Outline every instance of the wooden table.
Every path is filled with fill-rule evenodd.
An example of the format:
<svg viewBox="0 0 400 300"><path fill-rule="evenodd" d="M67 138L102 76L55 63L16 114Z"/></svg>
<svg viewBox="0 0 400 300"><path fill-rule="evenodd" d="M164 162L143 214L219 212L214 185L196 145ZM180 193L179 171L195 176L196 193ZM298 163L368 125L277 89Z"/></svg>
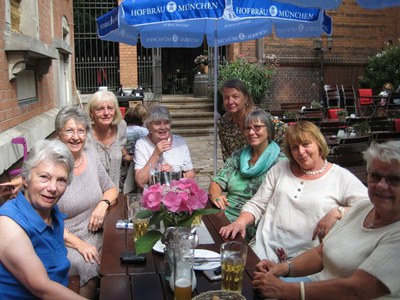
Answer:
<svg viewBox="0 0 400 300"><path fill-rule="evenodd" d="M101 278L100 285L100 299L104 300L113 299L173 299L173 293L169 287L169 283L164 279L164 255L153 251L146 254L146 263L142 265L125 265L120 263L120 255L123 251L130 250L134 250L134 244L132 239L133 231L130 229L117 229L115 225L118 219L124 219L126 214L124 195L120 194L117 204L112 206L104 224L104 236L100 269ZM215 242L214 244L200 245L197 248L211 250L220 253L220 245L224 242L218 233L219 229L230 222L222 212L218 214L203 217L203 221ZM260 299L255 294L251 286L255 266L260 260L249 246L248 254L243 282L242 294L248 299ZM202 271L196 271L197 284L192 296L210 290L218 290L221 286L221 281L211 281L204 275ZM239 236L236 240L245 242Z"/></svg>

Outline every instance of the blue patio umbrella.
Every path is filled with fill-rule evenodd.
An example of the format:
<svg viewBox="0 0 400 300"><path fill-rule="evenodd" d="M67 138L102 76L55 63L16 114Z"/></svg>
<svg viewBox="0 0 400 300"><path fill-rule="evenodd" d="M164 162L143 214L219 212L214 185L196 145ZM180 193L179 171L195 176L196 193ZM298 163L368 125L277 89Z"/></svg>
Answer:
<svg viewBox="0 0 400 300"><path fill-rule="evenodd" d="M280 0L281 2L288 3L305 7L319 7L328 10L337 9L341 4L343 0ZM400 0L357 0L357 2L362 8L371 9L380 9L398 6L400 6Z"/></svg>
<svg viewBox="0 0 400 300"><path fill-rule="evenodd" d="M177 0L173 1L157 0L125 0L116 8L104 15L97 18L97 26L100 39L136 45L139 37L142 45L148 48L159 48L172 47L183 48L188 47L192 48L201 46L206 36L208 45L214 47L214 65L217 66L217 52L219 46L261 38L272 33L274 28L276 36L285 38L294 37L315 37L324 34L331 34L331 19L322 8L302 7L287 3L264 0ZM217 123L219 116L217 110L217 68L215 66L214 72L214 175L217 171Z"/></svg>

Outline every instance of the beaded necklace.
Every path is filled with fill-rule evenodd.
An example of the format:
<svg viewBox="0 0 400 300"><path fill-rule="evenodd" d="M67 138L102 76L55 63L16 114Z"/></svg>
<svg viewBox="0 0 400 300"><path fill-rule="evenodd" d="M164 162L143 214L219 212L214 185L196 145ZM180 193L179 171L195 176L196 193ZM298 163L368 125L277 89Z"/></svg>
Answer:
<svg viewBox="0 0 400 300"><path fill-rule="evenodd" d="M321 169L314 171L309 171L305 170L302 168L300 168L303 173L307 175L314 175L322 173L325 171L328 164L328 161L325 159L323 167Z"/></svg>

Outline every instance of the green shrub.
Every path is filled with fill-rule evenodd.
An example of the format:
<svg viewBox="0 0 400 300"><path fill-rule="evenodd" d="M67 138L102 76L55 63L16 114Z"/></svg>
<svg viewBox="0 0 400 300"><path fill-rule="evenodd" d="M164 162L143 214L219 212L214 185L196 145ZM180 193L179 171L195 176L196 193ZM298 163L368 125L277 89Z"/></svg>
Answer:
<svg viewBox="0 0 400 300"><path fill-rule="evenodd" d="M385 83L389 82L393 84L395 88L400 84L400 45L392 46L387 48L383 51L368 59L366 69L365 75L359 78L359 83L360 87L365 88L372 88L375 92L379 92L382 88Z"/></svg>
<svg viewBox="0 0 400 300"><path fill-rule="evenodd" d="M274 61L268 63L252 62L245 58L240 57L235 60L219 67L218 74L218 90L225 81L229 79L240 79L245 83L256 105L263 107L263 101L265 98L267 93L270 89L272 77L275 71L278 62ZM221 109L222 96L218 91L219 107Z"/></svg>

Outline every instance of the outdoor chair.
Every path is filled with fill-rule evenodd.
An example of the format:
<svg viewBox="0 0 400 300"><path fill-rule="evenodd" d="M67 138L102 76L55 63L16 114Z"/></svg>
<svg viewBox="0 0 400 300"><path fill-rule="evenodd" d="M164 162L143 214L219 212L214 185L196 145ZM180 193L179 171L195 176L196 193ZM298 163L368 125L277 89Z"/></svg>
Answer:
<svg viewBox="0 0 400 300"><path fill-rule="evenodd" d="M385 115L389 117L400 117L400 93L391 93L388 100L387 100L385 112Z"/></svg>
<svg viewBox="0 0 400 300"><path fill-rule="evenodd" d="M365 136L353 137L348 138L340 139L339 144L351 144L366 143L370 143L371 139L371 135L363 135Z"/></svg>
<svg viewBox="0 0 400 300"><path fill-rule="evenodd" d="M325 93L326 105L327 109L334 108L340 108L341 106L341 101L339 89L337 85L325 85L324 88Z"/></svg>
<svg viewBox="0 0 400 300"><path fill-rule="evenodd" d="M370 143L368 140L364 142L345 144L340 144L334 147L331 152L328 156L328 161L335 163L343 167L354 166L361 166L364 164L363 153L369 147Z"/></svg>
<svg viewBox="0 0 400 300"><path fill-rule="evenodd" d="M343 130L346 128L346 124L345 122L335 121L331 121L327 122L321 121L319 125L320 130L324 136L335 135L337 134L339 130Z"/></svg>
<svg viewBox="0 0 400 300"><path fill-rule="evenodd" d="M357 115L357 107L356 102L357 104L357 99L355 91L353 85L341 85L341 93L344 106L344 108L348 111L349 115L353 114Z"/></svg>
<svg viewBox="0 0 400 300"><path fill-rule="evenodd" d="M393 140L400 141L400 132L396 132L392 131L394 132L378 132L373 134L372 139L374 141L378 143L382 143Z"/></svg>
<svg viewBox="0 0 400 300"><path fill-rule="evenodd" d="M394 124L393 120L385 117L386 118L371 118L369 122L371 132L389 132L394 131Z"/></svg>
<svg viewBox="0 0 400 300"><path fill-rule="evenodd" d="M26 140L24 137L20 136L20 137L13 138L12 141L13 144L17 145L19 144L23 146L23 161L25 161L27 157L28 152L27 147ZM16 176L20 174L22 170L21 168L17 168L19 169L15 169L11 170L8 172L10 176Z"/></svg>
<svg viewBox="0 0 400 300"><path fill-rule="evenodd" d="M374 112L374 106L373 93L372 89L358 89L358 99L357 103L358 115L361 116L365 116L368 112L370 117L371 116L372 116Z"/></svg>

